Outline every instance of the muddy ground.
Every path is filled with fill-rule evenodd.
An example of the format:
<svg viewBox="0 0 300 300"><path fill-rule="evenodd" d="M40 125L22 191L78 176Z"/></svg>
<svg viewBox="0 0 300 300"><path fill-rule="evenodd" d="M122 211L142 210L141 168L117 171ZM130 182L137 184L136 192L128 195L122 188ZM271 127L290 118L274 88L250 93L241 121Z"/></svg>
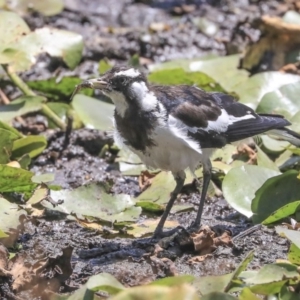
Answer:
<svg viewBox="0 0 300 300"><path fill-rule="evenodd" d="M65 0L66 6L63 12L58 16L47 18L35 13L27 16L26 20L32 29L46 25L78 32L84 36L85 48L82 63L73 71L67 70L61 61L44 56L31 71L23 74L26 81L73 74L83 78L97 73L98 60L105 57L120 62L125 62L134 54L139 54L142 63L163 61L178 58L190 58L212 53L223 55L237 51L244 46L247 38L257 39L257 32L251 30L246 21L251 20L264 14L281 15L289 8L285 1L250 1L245 0L209 1L132 1L126 0L98 1ZM133 286L176 273L183 274L192 274L196 276L224 274L233 271L251 249L255 249L255 256L250 268L258 268L264 264L273 262L277 259L286 258L288 247L288 241L277 236L273 229L258 227L254 231L241 236L240 234L253 226L251 222L228 206L224 198L207 199L204 211L203 223L212 227L218 232L228 231L235 239L232 247L219 247L210 258L196 264L190 264L189 259L195 255L191 248L180 245L180 240L174 240L158 255L169 258L172 265L157 265L150 257L154 250L154 244L148 239L134 239L127 237L125 231L116 237L110 233L111 227L107 225L105 234L101 235L59 215L41 219L32 218L24 221L24 228L20 234L18 241L22 248L21 252L29 263L38 257L51 257L56 265L60 265L70 259L71 265L60 267L64 271L59 276L53 271L44 273L49 288L54 273L59 281L52 290L67 292L75 290L92 275L101 272L111 273L126 286ZM82 129L72 132L69 146L63 150L64 136L62 132L48 130L49 146L31 165L31 170L37 173L55 172L55 183L65 188L73 188L92 181L107 181L112 183L111 193L125 193L136 196L140 192L137 178L122 176L112 154L108 153L103 159L97 156L101 149L110 139L106 133L93 130ZM197 204L200 198L197 192L190 190L180 196L187 203L192 203L195 207L194 211L178 213L169 217L186 227L195 216ZM219 28L216 35L212 37L201 32L194 23L194 17L204 16ZM169 30L155 32L149 35L148 27L157 21L169 25ZM47 299L48 295L37 296L30 290L19 294L20 299ZM9 285L2 289L2 299L12 299L8 292Z"/></svg>

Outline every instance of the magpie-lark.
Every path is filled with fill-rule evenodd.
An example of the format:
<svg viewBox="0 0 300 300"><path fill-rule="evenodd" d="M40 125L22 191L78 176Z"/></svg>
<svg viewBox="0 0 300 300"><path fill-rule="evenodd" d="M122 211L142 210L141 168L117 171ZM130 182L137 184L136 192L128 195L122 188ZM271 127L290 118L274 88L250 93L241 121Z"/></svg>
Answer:
<svg viewBox="0 0 300 300"><path fill-rule="evenodd" d="M189 169L193 174L200 162L203 167L203 184L200 202L196 218L192 226L196 228L200 225L204 202L211 176L211 167L210 156L215 148L220 148L230 143L268 131L300 147L300 135L286 128L291 123L279 115L257 114L250 108L236 101L232 96L218 92L206 92L196 87L184 85L170 86L150 85L144 74L135 68L127 67L115 67L97 79L87 80L77 87L77 90L84 87L99 89L115 103L114 123L115 129L114 137L117 144L128 148L139 156L147 167L171 171L176 181L176 185L153 236L163 236L163 226L174 203L184 184L185 178L185 170Z"/></svg>

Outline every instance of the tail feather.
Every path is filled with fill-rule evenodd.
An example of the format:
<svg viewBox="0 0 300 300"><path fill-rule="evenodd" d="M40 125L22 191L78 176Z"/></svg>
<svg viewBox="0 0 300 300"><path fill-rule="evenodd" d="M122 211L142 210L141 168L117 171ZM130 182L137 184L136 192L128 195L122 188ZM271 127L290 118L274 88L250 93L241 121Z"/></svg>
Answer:
<svg viewBox="0 0 300 300"><path fill-rule="evenodd" d="M267 132L270 133L273 135L274 135L279 138L289 142L295 146L298 147L300 147L300 134L297 133L287 128L277 128L279 129L274 129Z"/></svg>

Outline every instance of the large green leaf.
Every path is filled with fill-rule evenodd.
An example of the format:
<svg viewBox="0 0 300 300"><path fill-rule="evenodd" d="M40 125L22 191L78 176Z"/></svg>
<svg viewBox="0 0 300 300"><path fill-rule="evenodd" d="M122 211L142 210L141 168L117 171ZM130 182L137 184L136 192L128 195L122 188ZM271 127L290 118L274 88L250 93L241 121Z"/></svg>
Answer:
<svg viewBox="0 0 300 300"><path fill-rule="evenodd" d="M300 110L300 102L298 96L300 92L300 82L296 82L288 84L283 86L264 95L262 99L257 108L257 112L262 113L279 112L283 109L287 111L292 115L293 115Z"/></svg>
<svg viewBox="0 0 300 300"><path fill-rule="evenodd" d="M44 1L36 0L17 0L9 1L7 0L7 4L10 9L21 14L26 13L30 10L34 10L39 12L46 16L51 16L55 15L59 13L63 10L64 5L62 0L42 0Z"/></svg>
<svg viewBox="0 0 300 300"><path fill-rule="evenodd" d="M16 140L13 144L12 154L13 158L19 158L26 154L27 154L32 158L36 157L37 156L41 153L43 152L47 145L47 139L43 136L38 136L32 135Z"/></svg>
<svg viewBox="0 0 300 300"><path fill-rule="evenodd" d="M16 42L16 38L26 34L30 33L30 29L29 28L22 18L20 17L16 14L12 12L4 11L0 11L0 33L1 31L0 40L0 54L4 50L11 47ZM1 55L0 57L0 63L1 61Z"/></svg>
<svg viewBox="0 0 300 300"><path fill-rule="evenodd" d="M77 94L73 99L72 104L76 112L84 123L86 127L93 128L101 130L111 130L113 127L112 120L114 111L114 107L113 105L97 99L86 96L81 94Z"/></svg>
<svg viewBox="0 0 300 300"><path fill-rule="evenodd" d="M0 193L3 192L31 192L35 188L36 184L32 183L31 179L33 175L33 173L29 171L23 169L11 167L6 165L0 165Z"/></svg>
<svg viewBox="0 0 300 300"><path fill-rule="evenodd" d="M81 58L83 47L83 41L81 35L68 31L46 27L37 29L33 32L29 32L28 28L22 19L16 14L11 12L1 11L0 14L0 31L10 33L5 35L0 41L0 64L8 64L10 69L15 72L27 70L36 62L36 56L42 53L47 52L49 55L62 58L68 67L73 68L78 64Z"/></svg>
<svg viewBox="0 0 300 300"><path fill-rule="evenodd" d="M293 242L290 246L289 252L288 255L288 260L293 264L300 265L300 248L298 248ZM300 237L298 234L298 239L300 239Z"/></svg>
<svg viewBox="0 0 300 300"><path fill-rule="evenodd" d="M112 295L116 294L121 291L124 290L124 286L119 282L110 274L106 273L103 273L90 277L86 285L87 289L91 290L95 292L102 291L106 292Z"/></svg>
<svg viewBox="0 0 300 300"><path fill-rule="evenodd" d="M247 80L237 86L234 90L239 96L239 102L247 105L253 109L256 109L262 99L266 94L275 90L286 84L292 84L290 83L300 82L300 76L278 72L264 72L255 75L251 77ZM272 111L268 111L269 114Z"/></svg>
<svg viewBox="0 0 300 300"><path fill-rule="evenodd" d="M231 295L225 293L217 292L213 292L211 293L204 295L206 296L201 297L201 300L237 300L237 298Z"/></svg>
<svg viewBox="0 0 300 300"><path fill-rule="evenodd" d="M13 146L13 142L19 138L19 136L18 136L14 133L5 129L1 129L0 127L0 164L5 164L9 162Z"/></svg>
<svg viewBox="0 0 300 300"><path fill-rule="evenodd" d="M187 72L179 67L175 69L169 69L159 70L154 72L150 74L148 78L150 82L157 84L173 85L186 84L191 85L195 85L208 91L224 91L219 84L217 84L214 80L204 73L200 72Z"/></svg>
<svg viewBox="0 0 300 300"><path fill-rule="evenodd" d="M272 177L280 174L279 172L271 169L257 166L247 165L243 165L243 166L231 169L227 174L224 179L222 186L223 192L225 198L232 207L242 214L248 217L252 217L251 204L252 200L255 196L257 189L261 187L266 180Z"/></svg>
<svg viewBox="0 0 300 300"><path fill-rule="evenodd" d="M8 122L12 120L14 118L22 115L40 110L45 99L44 97L36 96L21 96L21 97L7 105L0 106L0 119L4 122Z"/></svg>
<svg viewBox="0 0 300 300"><path fill-rule="evenodd" d="M262 224L267 225L272 223L277 222L277 221L294 214L295 212L300 211L300 200L298 201L292 202L285 205L275 211L262 222Z"/></svg>
<svg viewBox="0 0 300 300"><path fill-rule="evenodd" d="M252 202L251 207L253 214L253 220L255 223L259 223L263 221L280 208L299 199L300 199L300 180L296 177L298 176L298 172L294 170L290 170L290 171L272 178L270 178L258 189Z"/></svg>
<svg viewBox="0 0 300 300"><path fill-rule="evenodd" d="M24 135L19 132L19 131L12 127L8 125L8 124L1 121L0 122L0 129L4 129L7 130L11 132L20 138L24 137L22 136Z"/></svg>
<svg viewBox="0 0 300 300"><path fill-rule="evenodd" d="M190 63L189 67L192 72L200 71L206 74L215 81L222 86L222 88L229 92L235 91L237 86L247 81L249 77L249 73L242 69L238 69L239 62L240 58L240 55L232 55L224 57L219 57L214 59L206 60L201 60Z"/></svg>
<svg viewBox="0 0 300 300"><path fill-rule="evenodd" d="M128 195L122 194L114 195L108 194L104 185L105 184L95 184L85 185L73 190L69 190L51 191L51 196L55 201L63 200L63 203L54 208L47 202L42 204L52 209L60 211L67 214L75 214L79 217L86 216L97 218L103 221L111 222L118 222L133 221L137 220L141 212L141 208L135 206L135 201Z"/></svg>
<svg viewBox="0 0 300 300"><path fill-rule="evenodd" d="M45 95L52 100L62 101L69 100L75 86L81 83L83 81L77 77L63 77L61 80L57 81L57 78L51 78L46 80L28 81L27 84L34 90L41 92ZM94 93L92 89L84 89L79 92L81 93L90 96Z"/></svg>

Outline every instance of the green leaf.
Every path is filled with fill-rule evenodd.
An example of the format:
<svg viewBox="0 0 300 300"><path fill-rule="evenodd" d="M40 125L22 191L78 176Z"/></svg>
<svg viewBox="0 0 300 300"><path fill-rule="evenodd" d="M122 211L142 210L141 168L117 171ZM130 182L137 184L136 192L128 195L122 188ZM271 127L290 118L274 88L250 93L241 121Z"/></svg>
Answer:
<svg viewBox="0 0 300 300"><path fill-rule="evenodd" d="M52 78L45 80L29 81L27 82L28 86L34 90L41 92L46 96L52 100L61 101L69 101L71 95L74 89L74 87L82 82L81 78L75 77L64 77L57 82L57 78ZM80 91L80 93L90 96L93 94L93 90L89 89L85 89ZM63 104L67 105L66 103Z"/></svg>
<svg viewBox="0 0 300 300"><path fill-rule="evenodd" d="M201 300L237 300L237 298L232 296L231 295L219 292L214 292L212 293L204 295L206 296L201 297Z"/></svg>
<svg viewBox="0 0 300 300"><path fill-rule="evenodd" d="M287 286L283 286L280 292L279 296L279 300L299 300L299 293L290 291L290 290Z"/></svg>
<svg viewBox="0 0 300 300"><path fill-rule="evenodd" d="M26 211L22 209L20 209L18 205L14 203L11 203L1 196L0 197L0 229L2 233L9 234L10 230L13 229L17 229L17 228L20 224L19 217L22 215L26 215ZM17 235L15 238L17 239Z"/></svg>
<svg viewBox="0 0 300 300"><path fill-rule="evenodd" d="M60 13L63 9L64 5L62 0L42 0L44 1L36 0L16 0L12 1L7 1L7 6L8 4L9 9L19 13L20 14L24 14L31 10L33 10L37 11L46 16L52 16Z"/></svg>
<svg viewBox="0 0 300 300"><path fill-rule="evenodd" d="M214 276L206 276L200 277L195 279L193 286L199 291L201 295L205 295L214 292L224 292L224 291L231 281L233 274L234 273L231 273L222 275Z"/></svg>
<svg viewBox="0 0 300 300"><path fill-rule="evenodd" d="M293 264L300 265L300 248L299 248L293 243L292 243L289 250L288 256L288 260Z"/></svg>
<svg viewBox="0 0 300 300"><path fill-rule="evenodd" d="M126 289L121 292L117 295L111 298L111 300L133 300L131 299L140 300L196 300L200 300L195 290L192 286L185 284L176 286L170 287L153 285L139 286L132 288Z"/></svg>
<svg viewBox="0 0 300 300"><path fill-rule="evenodd" d="M51 209L60 211L67 214L76 214L79 219L82 216L88 216L100 219L100 220L112 223L113 222L131 222L137 220L141 212L141 208L135 206L135 201L128 195L122 194L114 195L108 194L104 185L105 184L93 184L82 186L76 189L72 190L51 191L51 197L56 201L61 200L65 201L61 204L54 208L47 202L43 203L43 205Z"/></svg>
<svg viewBox="0 0 300 300"><path fill-rule="evenodd" d="M77 94L73 99L72 104L75 110L85 125L85 126L89 128L93 128L101 130L107 130L112 129L112 121L114 110L114 106L111 104L81 94Z"/></svg>
<svg viewBox="0 0 300 300"><path fill-rule="evenodd" d="M171 69L159 70L152 73L147 77L149 81L156 84L173 85L183 84L194 85L194 84L208 91L224 91L214 80L204 73L198 72L187 72L180 68L175 69Z"/></svg>
<svg viewBox="0 0 300 300"><path fill-rule="evenodd" d="M87 289L88 289L95 292L102 291L109 293L110 295L114 295L123 290L124 290L124 286L114 277L110 274L106 273L100 273L102 274L95 275L89 278L89 279L86 284Z"/></svg>
<svg viewBox="0 0 300 300"><path fill-rule="evenodd" d="M1 129L0 127L0 164L5 164L9 162L13 146L13 142L19 138L19 136L12 132L5 129Z"/></svg>
<svg viewBox="0 0 300 300"><path fill-rule="evenodd" d="M27 169L31 162L31 159L29 155L27 154L23 155L22 157L20 157L18 161L22 169Z"/></svg>
<svg viewBox="0 0 300 300"><path fill-rule="evenodd" d="M300 92L300 82L294 82L281 86L281 87L266 94L265 94L257 108L257 113L271 113L269 112L278 113L282 109L286 110L292 115L293 115L300 110L300 106L299 99L297 96Z"/></svg>
<svg viewBox="0 0 300 300"><path fill-rule="evenodd" d="M1 121L0 122L0 129L4 129L9 131L16 135L20 138L24 137L23 136L19 131L5 123Z"/></svg>
<svg viewBox="0 0 300 300"><path fill-rule="evenodd" d="M300 200L298 201L292 202L285 205L275 211L268 217L262 222L262 224L267 225L275 222L289 216L293 215L295 212L300 211Z"/></svg>
<svg viewBox="0 0 300 300"><path fill-rule="evenodd" d="M0 33L1 31L0 40L0 53L2 52L6 49L11 47L15 42L17 37L30 33L30 29L29 28L22 18L16 14L12 12L4 11L0 11ZM0 63L2 63L1 60L1 55L0 58Z"/></svg>
<svg viewBox="0 0 300 300"><path fill-rule="evenodd" d="M296 83L300 81L300 76L280 72L276 72L272 71L273 72L263 72L255 75L251 77L246 81L240 84L236 87L234 91L240 96L239 101L240 102L247 105L255 110L258 106L263 98L266 94L275 90L281 87L286 84ZM270 110L268 113L272 112Z"/></svg>
<svg viewBox="0 0 300 300"><path fill-rule="evenodd" d="M286 141L283 141L274 139L267 135L262 135L260 136L262 144L261 146L262 150L266 152L267 153L277 155L285 151L288 146L290 146L290 143Z"/></svg>
<svg viewBox="0 0 300 300"><path fill-rule="evenodd" d="M296 177L298 176L298 172L294 170L290 170L285 173L269 179L258 189L252 202L251 207L253 214L252 218L254 223L259 223L263 221L273 213L280 208L285 205L300 199L300 180ZM276 201L273 200L276 199Z"/></svg>
<svg viewBox="0 0 300 300"><path fill-rule="evenodd" d="M43 102L45 101L45 97L35 96L21 96L21 97L7 105L0 106L0 119L5 122L9 122L10 121L15 117L24 115L28 113L39 111L42 107Z"/></svg>
<svg viewBox="0 0 300 300"><path fill-rule="evenodd" d="M155 202L147 201L138 201L137 204L137 206L141 207L143 210L151 212L163 212L164 210L164 206L156 203Z"/></svg>
<svg viewBox="0 0 300 300"><path fill-rule="evenodd" d="M266 180L281 173L274 170L250 165L244 165L240 167L233 168L228 172L223 181L222 187L225 198L232 207L239 212L244 215L248 217L252 217L251 204L252 200L255 196L257 189L261 187Z"/></svg>
<svg viewBox="0 0 300 300"><path fill-rule="evenodd" d="M276 171L279 172L279 170L275 163L268 157L264 151L262 151L260 147L256 146L257 152L257 165L260 167L271 169Z"/></svg>
<svg viewBox="0 0 300 300"><path fill-rule="evenodd" d="M300 232L295 230L291 230L286 228L282 226L277 226L276 229L276 231L279 235L284 236L289 239L292 243L294 243L296 247L300 248Z"/></svg>
<svg viewBox="0 0 300 300"><path fill-rule="evenodd" d="M12 157L15 158L19 158L26 154L28 154L30 158L33 158L37 156L43 152L43 151L47 146L47 141L45 137L40 135L41 136L36 136L32 135L17 140L14 142L12 152Z"/></svg>
<svg viewBox="0 0 300 300"><path fill-rule="evenodd" d="M238 69L240 58L240 55L233 55L222 57L218 57L214 59L206 60L201 60L190 63L189 67L192 72L200 71L206 74L215 81L222 86L222 88L229 92L235 91L237 86L245 82L249 79L249 73L242 69Z"/></svg>
<svg viewBox="0 0 300 300"><path fill-rule="evenodd" d="M46 183L54 181L55 177L55 174L53 173L43 173L45 174L35 175L32 177L32 182L37 183Z"/></svg>
<svg viewBox="0 0 300 300"><path fill-rule="evenodd" d="M99 65L98 68L99 74L103 75L101 74L103 74L112 68L112 66L107 59L103 59L99 61Z"/></svg>
<svg viewBox="0 0 300 300"><path fill-rule="evenodd" d="M36 56L42 53L46 52L50 55L56 57L61 57L69 68L75 68L81 59L83 44L82 36L73 32L47 27L37 29L33 32L30 32L27 26L21 18L17 14L9 12L1 11L0 14L0 32L5 32L0 39L0 63L9 65L11 71L16 72L28 70L36 61Z"/></svg>
<svg viewBox="0 0 300 300"><path fill-rule="evenodd" d="M250 285L251 290L253 291L253 286L256 285L274 283L280 282L284 278L285 282L286 281L293 278L298 276L297 267L297 266L286 263L276 263L274 264L269 264L262 267L255 275L255 276L247 278L244 280L247 285ZM273 294L277 293L275 292L275 290Z"/></svg>
<svg viewBox="0 0 300 300"><path fill-rule="evenodd" d="M175 286L186 283L192 283L195 279L195 277L191 275L178 275L180 276L171 277L167 277L156 280L150 283L149 285L162 286L166 286L170 287Z"/></svg>
<svg viewBox="0 0 300 300"><path fill-rule="evenodd" d="M252 292L248 287L245 287L241 292L239 296L239 300L260 300L260 298L259 298L253 293Z"/></svg>
<svg viewBox="0 0 300 300"><path fill-rule="evenodd" d="M0 192L31 192L36 186L36 184L32 183L31 179L33 175L33 173L29 171L23 169L11 167L6 165L0 165Z"/></svg>

